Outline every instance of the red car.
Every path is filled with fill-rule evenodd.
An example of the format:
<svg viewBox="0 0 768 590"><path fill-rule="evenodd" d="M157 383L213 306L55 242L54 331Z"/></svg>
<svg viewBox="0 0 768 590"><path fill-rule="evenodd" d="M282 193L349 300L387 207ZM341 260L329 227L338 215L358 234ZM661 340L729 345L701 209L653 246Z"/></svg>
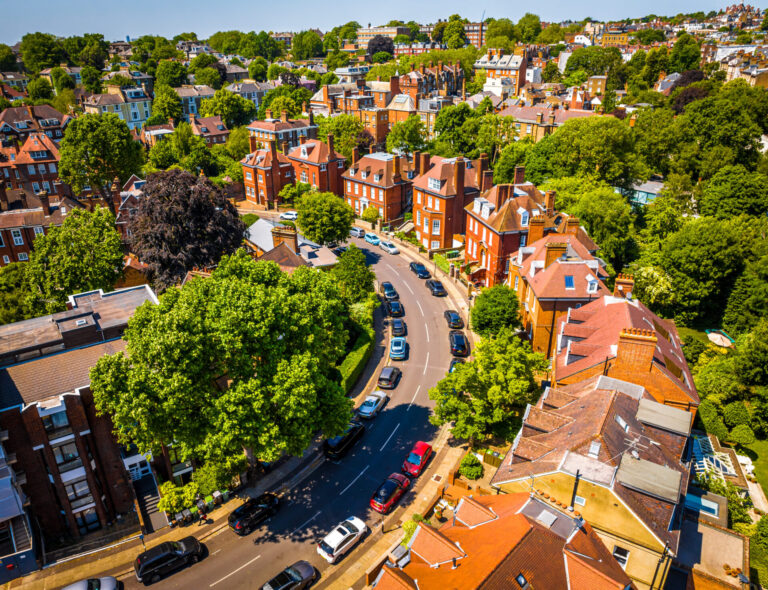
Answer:
<svg viewBox="0 0 768 590"><path fill-rule="evenodd" d="M412 477L417 477L423 470L431 457L433 451L432 446L424 442L420 441L415 444L408 457L404 462L401 468L403 472Z"/></svg>
<svg viewBox="0 0 768 590"><path fill-rule="evenodd" d="M388 513L409 487L411 482L407 477L399 473L392 473L378 489L371 498L370 505L373 509L383 514Z"/></svg>

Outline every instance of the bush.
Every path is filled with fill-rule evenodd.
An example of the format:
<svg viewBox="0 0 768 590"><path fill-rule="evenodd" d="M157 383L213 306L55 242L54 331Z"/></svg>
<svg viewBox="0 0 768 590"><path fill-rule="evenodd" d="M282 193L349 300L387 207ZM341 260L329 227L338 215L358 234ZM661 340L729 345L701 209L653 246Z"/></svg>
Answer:
<svg viewBox="0 0 768 590"><path fill-rule="evenodd" d="M186 508L191 508L194 504L199 491L198 484L194 482L191 482L182 487L178 486L171 480L160 485L159 489L161 496L157 506L158 510L166 512L173 515L180 512Z"/></svg>
<svg viewBox="0 0 768 590"><path fill-rule="evenodd" d="M375 343L375 334L373 326L373 311L380 303L375 293L370 295L367 301L352 305L349 316L360 326L360 332L351 349L338 368L341 375L341 385L345 392L349 392L359 378L372 354Z"/></svg>
<svg viewBox="0 0 768 590"><path fill-rule="evenodd" d="M745 424L739 424L730 432L729 439L734 442L742 446L746 446L755 442L755 435L751 428Z"/></svg>
<svg viewBox="0 0 768 590"><path fill-rule="evenodd" d="M259 219L258 215L252 213L248 213L241 216L242 221L246 224L245 225L249 227L259 220Z"/></svg>
<svg viewBox="0 0 768 590"><path fill-rule="evenodd" d="M460 464L459 473L466 478L470 480L476 480L482 477L484 470L482 463L477 458L471 451L462 460Z"/></svg>
<svg viewBox="0 0 768 590"><path fill-rule="evenodd" d="M374 224L379 218L379 212L377 208L370 206L366 208L361 217L364 221Z"/></svg>
<svg viewBox="0 0 768 590"><path fill-rule="evenodd" d="M749 412L743 402L739 401L735 401L726 405L723 412L723 418L726 425L733 428L739 425L748 425L751 419Z"/></svg>
<svg viewBox="0 0 768 590"><path fill-rule="evenodd" d="M752 540L764 550L768 550L768 516L762 516L758 522Z"/></svg>
<svg viewBox="0 0 768 590"><path fill-rule="evenodd" d="M444 273L449 274L449 263L445 256L438 254L434 254L433 259L439 269L440 268Z"/></svg>
<svg viewBox="0 0 768 590"><path fill-rule="evenodd" d="M231 459L223 460L210 460L206 464L199 468L195 469L192 476L193 482L197 484L201 495L206 496L217 490L225 490L231 488L234 477L247 469L247 460L245 455L239 455Z"/></svg>

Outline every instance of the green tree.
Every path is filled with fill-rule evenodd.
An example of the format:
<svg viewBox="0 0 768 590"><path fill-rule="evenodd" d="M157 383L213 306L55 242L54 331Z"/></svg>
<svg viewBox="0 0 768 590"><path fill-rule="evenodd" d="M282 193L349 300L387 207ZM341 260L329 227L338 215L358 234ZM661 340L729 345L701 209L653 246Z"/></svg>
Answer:
<svg viewBox="0 0 768 590"><path fill-rule="evenodd" d="M375 223L379 218L379 213L378 208L372 206L368 206L362 213L361 218L365 221L371 223Z"/></svg>
<svg viewBox="0 0 768 590"><path fill-rule="evenodd" d="M514 183L514 171L517 166L524 166L528 154L535 144L528 138L518 141L510 142L502 151L494 167L494 182L497 184Z"/></svg>
<svg viewBox="0 0 768 590"><path fill-rule="evenodd" d="M564 40L565 36L565 32L559 24L555 23L551 23L546 29L542 29L537 38L537 42L540 43L550 45L556 44Z"/></svg>
<svg viewBox="0 0 768 590"><path fill-rule="evenodd" d="M518 22L516 26L516 33L519 40L525 43L533 43L541 32L542 30L540 19L537 15L530 13L526 13Z"/></svg>
<svg viewBox="0 0 768 590"><path fill-rule="evenodd" d="M57 93L58 93L66 89L73 89L75 85L74 81L64 69L60 67L56 67L51 70L51 77L53 81L53 85Z"/></svg>
<svg viewBox="0 0 768 590"><path fill-rule="evenodd" d="M437 115L434 127L434 131L437 136L439 143L448 146L448 153L443 154L447 156L470 153L474 148L474 136L466 134L466 125L469 120L479 117L480 113L474 110L465 102L460 104L443 108Z"/></svg>
<svg viewBox="0 0 768 590"><path fill-rule="evenodd" d="M334 149L343 155L350 162L354 148L363 149L369 146L372 142L372 137L366 132L365 127L358 117L348 114L341 114L333 117L317 116L314 121L318 126L318 138L327 142L328 135L332 135L334 139Z"/></svg>
<svg viewBox="0 0 768 590"><path fill-rule="evenodd" d="M734 363L735 376L746 386L763 386L768 385L768 318L764 317L758 322L750 333L742 336L737 340L736 347L737 354Z"/></svg>
<svg viewBox="0 0 768 590"><path fill-rule="evenodd" d="M133 441L143 453L172 442L181 456L213 460L235 457L245 452L251 466L257 460L274 461L284 452L300 456L320 430L327 436L342 434L351 416L351 404L337 382L336 364L343 355L347 334L343 326L346 310L331 275L301 267L288 276L273 262L255 262L242 249L232 256L223 259L210 278L193 280L162 295L158 305L145 305L137 310L126 329L127 352L102 357L91 371L91 383L98 412L110 415L120 442Z"/></svg>
<svg viewBox="0 0 768 590"><path fill-rule="evenodd" d="M298 216L297 223L304 236L310 240L323 245L333 242L342 242L348 238L350 228L354 220L354 211L343 199L329 192L310 192L302 196L298 204Z"/></svg>
<svg viewBox="0 0 768 590"><path fill-rule="evenodd" d="M84 88L88 91L96 94L101 93L102 88L101 73L100 71L92 66L84 66L81 71L81 78Z"/></svg>
<svg viewBox="0 0 768 590"><path fill-rule="evenodd" d="M372 63L385 63L391 61L393 56L389 53L385 51L381 51L374 54L371 59Z"/></svg>
<svg viewBox="0 0 768 590"><path fill-rule="evenodd" d="M191 60L187 70L188 74L194 74L203 69L218 64L218 60L213 54L202 53Z"/></svg>
<svg viewBox="0 0 768 590"><path fill-rule="evenodd" d="M682 73L689 70L693 70L699 68L701 57L699 46L695 38L686 33L682 33L678 38L670 54L669 63L669 71Z"/></svg>
<svg viewBox="0 0 768 590"><path fill-rule="evenodd" d="M738 278L728 299L723 318L723 326L731 336L736 336L748 332L756 325L762 317L768 317L768 256L764 256L757 261L750 263Z"/></svg>
<svg viewBox="0 0 768 590"><path fill-rule="evenodd" d="M226 143L226 150L229 156L234 160L239 162L241 160L250 152L250 142L248 129L244 126L232 129Z"/></svg>
<svg viewBox="0 0 768 590"><path fill-rule="evenodd" d="M309 58L321 56L324 52L323 47L323 43L319 36L315 32L310 30L297 33L293 38L291 45L291 51L292 55L295 60L305 60Z"/></svg>
<svg viewBox="0 0 768 590"><path fill-rule="evenodd" d="M375 273L367 266L365 254L353 244L350 244L348 250L339 257L338 262L332 269L332 274L337 284L341 296L349 303L355 303L365 301L369 294L374 292Z"/></svg>
<svg viewBox="0 0 768 590"><path fill-rule="evenodd" d="M334 70L338 68L345 67L349 64L350 60L349 55L345 52L339 51L335 51L328 54L325 61L326 65L329 70Z"/></svg>
<svg viewBox="0 0 768 590"><path fill-rule="evenodd" d="M26 272L27 264L15 262L0 268L0 324L5 324L20 321L31 317L27 304L26 298L27 294L26 287Z"/></svg>
<svg viewBox="0 0 768 590"><path fill-rule="evenodd" d="M505 285L499 284L489 288L482 290L476 301L471 313L471 321L472 329L484 338L490 338L494 337L503 330L518 330L521 326L518 308L518 300L516 292Z"/></svg>
<svg viewBox="0 0 768 590"><path fill-rule="evenodd" d="M218 69L208 67L198 70L195 74L195 84L206 85L218 90L222 87L222 81Z"/></svg>
<svg viewBox="0 0 768 590"><path fill-rule="evenodd" d="M284 110L287 114L288 118L295 119L301 114L301 106L296 104L294 100L288 96L280 96L271 101L270 108L273 112L273 116L279 117Z"/></svg>
<svg viewBox="0 0 768 590"><path fill-rule="evenodd" d="M53 88L46 78L37 78L30 81L27 86L27 92L30 99L34 101L41 100L50 100L54 98Z"/></svg>
<svg viewBox="0 0 768 590"><path fill-rule="evenodd" d="M731 431L728 438L739 445L743 446L747 446L755 442L756 438L754 433L748 425L744 424L739 424Z"/></svg>
<svg viewBox="0 0 768 590"><path fill-rule="evenodd" d="M92 212L76 209L68 213L62 225L50 228L47 234L38 236L35 240L26 271L27 305L34 313L42 315L66 309L66 302L69 295L97 289L111 291L122 272L123 258L121 239L114 226L115 217L106 208L98 208Z"/></svg>
<svg viewBox="0 0 768 590"><path fill-rule="evenodd" d="M559 69L556 63L550 60L545 66L542 72L542 81L546 83L560 82L562 79L562 74Z"/></svg>
<svg viewBox="0 0 768 590"><path fill-rule="evenodd" d="M447 27L447 22L441 21L434 25L433 30L431 36L432 40L439 43L442 43L446 27Z"/></svg>
<svg viewBox="0 0 768 590"><path fill-rule="evenodd" d="M429 395L436 403L430 422L436 426L451 423L453 436L462 439L468 439L471 443L489 434L510 436L519 428L525 408L537 398L539 392L535 377L537 373L546 369L547 361L543 356L532 351L529 344L523 342L509 330L501 330L494 339L480 341L475 351L474 359L450 373L429 391Z"/></svg>
<svg viewBox="0 0 768 590"><path fill-rule="evenodd" d="M737 216L741 214L756 215L764 215L768 210L768 176L757 172L750 172L742 165L722 167L710 180L705 183L699 206L701 214L724 219Z"/></svg>
<svg viewBox="0 0 768 590"><path fill-rule="evenodd" d="M64 61L66 57L63 49L57 39L52 35L45 33L36 32L23 35L20 47L21 56L25 68L35 74L46 68L48 68L58 65Z"/></svg>
<svg viewBox="0 0 768 590"><path fill-rule="evenodd" d="M155 79L156 85L166 85L174 88L179 87L187 82L187 71L183 64L177 61L167 60L163 60L158 64Z"/></svg>
<svg viewBox="0 0 768 590"><path fill-rule="evenodd" d="M509 43L515 40L515 31L514 24L510 19L504 18L499 19L495 19L487 25L486 36L487 39L496 38L506 39Z"/></svg>
<svg viewBox="0 0 768 590"><path fill-rule="evenodd" d="M398 151L406 154L410 154L417 150L423 149L426 144L426 129L423 123L417 115L410 115L406 120L397 123L393 125L387 137L387 150L391 152Z"/></svg>
<svg viewBox="0 0 768 590"><path fill-rule="evenodd" d="M154 99L152 105L152 117L156 116L161 117L164 122L171 120L177 123L182 119L183 115L182 103L180 97L174 89L168 86L160 86L155 89Z"/></svg>
<svg viewBox="0 0 768 590"><path fill-rule="evenodd" d="M467 39L463 24L459 21L452 21L447 24L443 32L442 42L450 49L456 49L464 47L467 43Z"/></svg>
<svg viewBox="0 0 768 590"><path fill-rule="evenodd" d="M79 117L70 122L60 143L60 153L59 176L62 181L70 185L75 194L80 194L87 185L100 193L112 209L114 207L110 192L112 183L117 178L123 183L133 174L138 172L141 166L142 156L141 145L134 140L126 123L113 113L98 114L87 114Z"/></svg>
<svg viewBox="0 0 768 590"><path fill-rule="evenodd" d="M248 69L249 77L255 81L259 81L261 82L266 81L267 77L267 70L269 66L265 59L261 57L257 57L250 63Z"/></svg>
<svg viewBox="0 0 768 590"><path fill-rule="evenodd" d="M282 73L290 71L288 69L276 63L273 63L268 67L267 72L267 80L277 80Z"/></svg>
<svg viewBox="0 0 768 590"><path fill-rule="evenodd" d="M489 156L491 164L494 165L500 156L502 148L513 143L516 136L515 120L511 117L503 117L493 114L487 114L477 119L471 121L477 123L476 129L472 129L475 139L476 148L471 154L471 158L483 153Z"/></svg>
<svg viewBox="0 0 768 590"><path fill-rule="evenodd" d="M299 201L304 194L312 190L312 186L308 183L298 182L292 184L288 184L283 187L279 193L279 196L282 202L294 204L299 202Z"/></svg>
<svg viewBox="0 0 768 590"><path fill-rule="evenodd" d="M4 44L0 44L0 71L7 72L16 70L16 57L12 49L8 45Z"/></svg>
<svg viewBox="0 0 768 590"><path fill-rule="evenodd" d="M204 116L221 116L228 128L231 128L249 123L255 118L256 112L256 108L252 102L225 89L220 89L215 92L213 98L202 100L201 113Z"/></svg>

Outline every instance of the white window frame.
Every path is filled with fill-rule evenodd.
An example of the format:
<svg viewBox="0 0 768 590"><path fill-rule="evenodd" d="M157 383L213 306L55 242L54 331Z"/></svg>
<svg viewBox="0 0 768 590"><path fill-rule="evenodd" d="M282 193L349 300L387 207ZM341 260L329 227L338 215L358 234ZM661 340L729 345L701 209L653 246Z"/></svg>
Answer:
<svg viewBox="0 0 768 590"><path fill-rule="evenodd" d="M29 259L28 254L25 252L20 252L18 255L19 261L28 261Z"/></svg>
<svg viewBox="0 0 768 590"><path fill-rule="evenodd" d="M631 552L627 549L616 545L613 550L612 553L613 556L622 568L625 569Z"/></svg>
<svg viewBox="0 0 768 590"><path fill-rule="evenodd" d="M433 219L432 222L432 235L440 235L441 226L440 219Z"/></svg>
<svg viewBox="0 0 768 590"><path fill-rule="evenodd" d="M20 229L12 229L11 232L13 239L14 245L19 246L25 245L24 244L24 242L22 233Z"/></svg>

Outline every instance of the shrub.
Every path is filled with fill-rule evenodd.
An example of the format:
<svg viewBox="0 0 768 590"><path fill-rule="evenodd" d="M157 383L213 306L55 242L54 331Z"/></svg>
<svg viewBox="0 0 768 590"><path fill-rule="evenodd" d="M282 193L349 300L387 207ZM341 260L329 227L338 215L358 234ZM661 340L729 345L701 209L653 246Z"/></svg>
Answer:
<svg viewBox="0 0 768 590"><path fill-rule="evenodd" d="M445 257L445 256L438 254L434 254L433 259L439 269L440 268L444 273L449 274L449 263Z"/></svg>
<svg viewBox="0 0 768 590"><path fill-rule="evenodd" d="M198 486L201 495L206 496L217 490L223 490L231 488L234 476L246 470L247 464L247 460L244 454L236 457L225 460L213 460L209 461L204 465L193 472L192 479Z"/></svg>
<svg viewBox="0 0 768 590"><path fill-rule="evenodd" d="M734 442L742 446L746 446L755 442L755 435L751 428L745 424L739 424L730 432L729 439Z"/></svg>
<svg viewBox="0 0 768 590"><path fill-rule="evenodd" d="M760 520L758 521L752 540L764 550L768 550L768 516L762 516Z"/></svg>
<svg viewBox="0 0 768 590"><path fill-rule="evenodd" d="M735 401L726 405L723 412L723 418L726 425L733 428L739 425L748 425L750 422L750 414L743 402L739 401Z"/></svg>
<svg viewBox="0 0 768 590"><path fill-rule="evenodd" d="M250 227L251 225L259 220L259 217L255 214L251 213L247 213L247 214L242 215L241 219L245 224L246 226Z"/></svg>
<svg viewBox="0 0 768 590"><path fill-rule="evenodd" d="M175 514L193 506L199 490L197 483L191 482L182 487L178 486L171 480L160 485L159 490L162 496L157 505L158 510L166 512L170 514Z"/></svg>
<svg viewBox="0 0 768 590"><path fill-rule="evenodd" d="M379 212L377 208L370 206L363 211L362 218L365 221L373 224L378 220L379 216Z"/></svg>
<svg viewBox="0 0 768 590"><path fill-rule="evenodd" d="M473 453L469 452L462 460L460 464L459 473L466 478L470 480L476 480L482 477L484 469L482 464Z"/></svg>

